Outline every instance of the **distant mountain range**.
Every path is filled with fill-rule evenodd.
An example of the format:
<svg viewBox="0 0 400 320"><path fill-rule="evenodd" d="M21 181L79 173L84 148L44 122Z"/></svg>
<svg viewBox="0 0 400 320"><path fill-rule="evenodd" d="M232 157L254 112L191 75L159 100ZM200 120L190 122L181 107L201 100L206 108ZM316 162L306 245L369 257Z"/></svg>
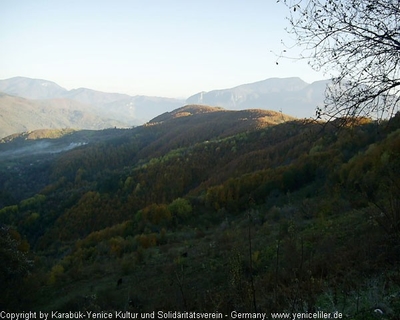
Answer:
<svg viewBox="0 0 400 320"><path fill-rule="evenodd" d="M273 78L228 89L197 93L186 100L182 100L162 97L134 96L117 93L108 93L85 88L68 90L51 81L21 77L16 77L0 81L0 92L5 93L0 96L0 138L15 133L37 129L52 128L100 129L111 127L126 127L140 125L162 114L176 109L186 104L209 105L233 110L256 109L273 110L301 118L313 117L316 107L322 105L325 87L328 81L319 81L309 84L298 78Z"/></svg>
<svg viewBox="0 0 400 320"><path fill-rule="evenodd" d="M170 111L183 105L185 100L159 97L142 96L140 95L134 96L118 93L110 93L98 91L86 88L82 88L67 90L53 82L47 80L24 78L26 77L17 77L4 80L0 80L0 92L29 99L68 99L96 107L96 110L101 116L110 117L126 123L135 125L143 123L165 111Z"/></svg>
<svg viewBox="0 0 400 320"><path fill-rule="evenodd" d="M234 110L253 109L262 109L278 111L300 118L306 118L313 117L317 106L323 105L324 96L324 92L329 80L316 81L311 84L305 82L299 78L272 78L253 83L241 85L230 89L216 90L208 92L201 92L189 97L185 102L189 104L201 104L213 106L221 106L225 108Z"/></svg>

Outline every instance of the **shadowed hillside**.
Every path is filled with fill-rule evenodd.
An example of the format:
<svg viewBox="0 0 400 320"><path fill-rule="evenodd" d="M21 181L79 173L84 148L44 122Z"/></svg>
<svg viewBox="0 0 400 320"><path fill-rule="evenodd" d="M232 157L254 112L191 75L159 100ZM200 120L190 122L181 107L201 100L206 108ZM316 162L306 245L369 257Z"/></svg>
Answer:
<svg viewBox="0 0 400 320"><path fill-rule="evenodd" d="M8 255L9 259L1 259L3 289L0 304L3 310L79 311L98 310L145 312L164 310L211 312L217 310L227 315L234 310L245 312L307 312L320 309L328 313L339 312L349 319L375 319L374 310L379 307L389 320L400 313L399 291L400 221L398 217L400 190L400 116L378 124L368 119L356 119L338 131L334 124L299 121L280 113L260 110L229 111L219 108L190 105L159 116L143 126L125 130L114 129L87 133L73 132L54 140L54 144L83 135L92 137L88 144L50 156L7 158L0 161L0 192L1 257ZM3 146L13 146L11 140ZM43 140L24 141L30 143Z"/></svg>

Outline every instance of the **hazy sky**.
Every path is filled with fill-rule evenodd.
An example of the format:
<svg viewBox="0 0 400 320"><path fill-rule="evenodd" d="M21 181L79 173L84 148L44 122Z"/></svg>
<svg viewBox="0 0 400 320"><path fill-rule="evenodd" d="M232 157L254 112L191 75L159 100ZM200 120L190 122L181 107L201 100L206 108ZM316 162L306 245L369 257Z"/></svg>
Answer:
<svg viewBox="0 0 400 320"><path fill-rule="evenodd" d="M227 88L272 77L288 77L297 76L308 82L322 80L324 76L313 71L305 62L280 59L276 66L277 55L285 48L280 41L290 42L290 36L285 32L287 9L275 0L129 0L124 1L86 0L25 0L0 0L0 79L21 76L50 80L68 89L84 87L102 91L171 97L187 97L200 91ZM291 49L294 56L300 49Z"/></svg>

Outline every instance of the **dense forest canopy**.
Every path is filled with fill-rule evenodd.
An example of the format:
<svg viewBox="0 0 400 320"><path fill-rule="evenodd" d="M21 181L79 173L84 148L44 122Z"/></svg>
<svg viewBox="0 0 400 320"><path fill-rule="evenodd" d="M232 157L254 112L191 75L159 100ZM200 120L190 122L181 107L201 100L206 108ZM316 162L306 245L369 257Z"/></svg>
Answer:
<svg viewBox="0 0 400 320"><path fill-rule="evenodd" d="M373 310L380 307L389 317L400 313L400 241L399 201L400 197L400 119L398 115L380 123L364 118L354 118L352 124L338 131L335 124L291 119L283 114L256 110L238 112L190 107L165 116L148 125L127 130L108 130L97 132L71 132L56 139L59 143L83 136L88 144L56 154L1 159L1 191L0 198L2 294L0 300L0 308L6 310L117 310L144 311L165 310L298 312L314 310L339 311L353 319L374 319Z"/></svg>

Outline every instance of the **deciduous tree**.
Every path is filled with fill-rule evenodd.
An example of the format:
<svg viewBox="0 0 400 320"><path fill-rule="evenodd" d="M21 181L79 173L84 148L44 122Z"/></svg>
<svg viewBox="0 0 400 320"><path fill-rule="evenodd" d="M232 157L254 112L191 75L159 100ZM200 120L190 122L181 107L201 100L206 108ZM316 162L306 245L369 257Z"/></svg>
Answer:
<svg viewBox="0 0 400 320"><path fill-rule="evenodd" d="M317 108L317 117L332 120L337 118L350 119L356 116L365 115L379 119L390 116L398 111L400 98L400 2L396 0L277 0L285 4L290 10L288 32L295 36L295 44L304 49L300 58L307 59L311 67L316 70L321 70L333 78L333 84L328 86L326 93L325 108Z"/></svg>

